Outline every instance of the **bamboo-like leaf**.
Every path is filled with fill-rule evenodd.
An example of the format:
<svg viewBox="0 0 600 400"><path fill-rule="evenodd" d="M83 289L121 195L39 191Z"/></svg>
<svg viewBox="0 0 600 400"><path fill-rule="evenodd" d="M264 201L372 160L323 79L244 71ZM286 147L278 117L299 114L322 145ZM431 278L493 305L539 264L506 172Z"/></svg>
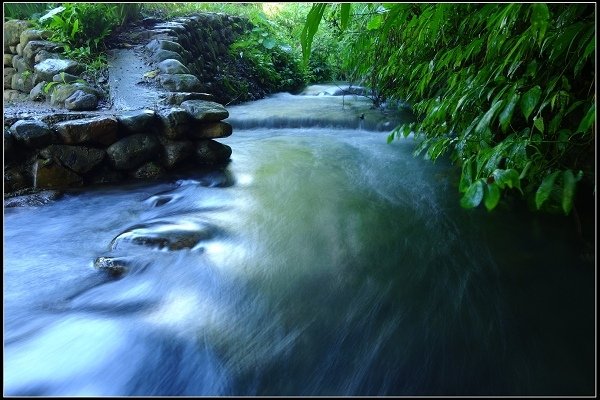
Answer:
<svg viewBox="0 0 600 400"><path fill-rule="evenodd" d="M55 15L65 10L66 8L63 6L59 6L49 11L43 16L39 18L39 21L42 22L49 18L51 18Z"/></svg>
<svg viewBox="0 0 600 400"><path fill-rule="evenodd" d="M499 110L503 103L503 100L497 100L492 106L484 115L476 126L475 131L477 133L481 133L489 127L490 123L498 110Z"/></svg>
<svg viewBox="0 0 600 400"><path fill-rule="evenodd" d="M595 118L595 105L593 104L589 109L588 111L581 121L578 128L576 132L586 133L592 126L594 124Z"/></svg>
<svg viewBox="0 0 600 400"><path fill-rule="evenodd" d="M536 192L535 199L536 206L538 211L548 198L551 192L554 185L554 182L560 171L555 171L544 178L541 183Z"/></svg>
<svg viewBox="0 0 600 400"><path fill-rule="evenodd" d="M510 124L515 107L520 97L519 93L513 91L511 96L507 104L502 112L500 113L499 118L500 126L503 132L506 132Z"/></svg>
<svg viewBox="0 0 600 400"><path fill-rule="evenodd" d="M576 179L571 169L563 171L563 186L561 206L566 216L569 214L572 208L573 204L573 200L575 191Z"/></svg>
<svg viewBox="0 0 600 400"><path fill-rule="evenodd" d="M350 18L351 3L342 3L340 7L340 26L343 31L347 28Z"/></svg>
<svg viewBox="0 0 600 400"><path fill-rule="evenodd" d="M322 3L317 4L313 4L308 14L303 30L301 34L301 44L303 56L303 61L306 66L309 60L312 43L314 36L317 31L325 10L328 4Z"/></svg>
<svg viewBox="0 0 600 400"><path fill-rule="evenodd" d="M527 120L533 111L539 100L542 92L540 86L536 85L528 91L522 96L520 104L522 112L526 120Z"/></svg>
<svg viewBox="0 0 600 400"><path fill-rule="evenodd" d="M543 117L537 117L535 118L534 119L534 126L542 133L544 133L544 124Z"/></svg>

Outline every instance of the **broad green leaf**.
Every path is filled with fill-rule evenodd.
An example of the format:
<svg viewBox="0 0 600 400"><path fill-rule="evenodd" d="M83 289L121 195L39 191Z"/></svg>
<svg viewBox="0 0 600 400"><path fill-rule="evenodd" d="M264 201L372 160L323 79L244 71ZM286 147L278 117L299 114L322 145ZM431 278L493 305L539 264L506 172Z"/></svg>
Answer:
<svg viewBox="0 0 600 400"><path fill-rule="evenodd" d="M537 117L535 118L534 119L534 126L542 133L544 133L544 124L543 117Z"/></svg>
<svg viewBox="0 0 600 400"><path fill-rule="evenodd" d="M479 179L469 186L469 187L463 196L460 201L461 206L465 208L473 208L478 206L481 202L483 198L484 192L484 185L483 180Z"/></svg>
<svg viewBox="0 0 600 400"><path fill-rule="evenodd" d="M586 114L581 121L578 128L576 132L586 133L592 126L594 124L595 118L595 105L592 105Z"/></svg>
<svg viewBox="0 0 600 400"><path fill-rule="evenodd" d="M340 14L340 21L341 29L344 30L347 28L349 20L350 20L350 14L351 4L349 3L343 3L342 5L341 3Z"/></svg>
<svg viewBox="0 0 600 400"><path fill-rule="evenodd" d="M511 121L514 110L516 105L519 100L520 95L515 91L510 98L507 104L504 109L499 116L500 126L503 132L506 132Z"/></svg>
<svg viewBox="0 0 600 400"><path fill-rule="evenodd" d="M375 30L379 28L382 25L383 21L383 17L380 15L376 15L372 17L367 24L367 30Z"/></svg>
<svg viewBox="0 0 600 400"><path fill-rule="evenodd" d="M520 184L519 173L514 169L507 169L503 170L501 169L497 169L493 171L492 175L494 178L496 184L502 189L506 186L510 188L516 188L520 190Z"/></svg>
<svg viewBox="0 0 600 400"><path fill-rule="evenodd" d="M538 211L544 203L548 198L551 192L554 185L554 182L560 171L555 171L544 178L541 183L536 192L535 199L536 206Z"/></svg>
<svg viewBox="0 0 600 400"><path fill-rule="evenodd" d="M523 95L520 103L522 112L526 120L527 120L533 111L538 102L542 92L540 86L536 86L532 88Z"/></svg>
<svg viewBox="0 0 600 400"><path fill-rule="evenodd" d="M573 174L572 170L568 169L563 172L563 184L562 203L561 201L563 212L564 210L565 216L569 214L572 208L576 182L576 178Z"/></svg>
<svg viewBox="0 0 600 400"><path fill-rule="evenodd" d="M503 102L502 100L497 100L481 119L477 125L475 129L475 133L480 133L484 131L488 128L491 121L501 106L502 106Z"/></svg>
<svg viewBox="0 0 600 400"><path fill-rule="evenodd" d="M490 211L494 209L499 202L501 193L500 189L496 183L486 184L486 189L485 193L484 204L487 210Z"/></svg>

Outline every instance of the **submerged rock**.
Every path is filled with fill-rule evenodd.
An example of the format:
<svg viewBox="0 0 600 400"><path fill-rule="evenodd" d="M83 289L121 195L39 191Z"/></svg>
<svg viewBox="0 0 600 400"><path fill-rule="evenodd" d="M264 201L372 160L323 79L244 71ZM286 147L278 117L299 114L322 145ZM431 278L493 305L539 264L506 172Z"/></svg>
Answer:
<svg viewBox="0 0 600 400"><path fill-rule="evenodd" d="M196 159L199 164L203 164L210 165L224 163L229 159L232 153L232 150L230 146L222 144L213 140L208 139L206 140L199 140L196 144Z"/></svg>
<svg viewBox="0 0 600 400"><path fill-rule="evenodd" d="M113 276L121 276L129 270L131 266L131 259L124 257L99 257L94 260L93 266L97 269L108 273Z"/></svg>
<svg viewBox="0 0 600 400"><path fill-rule="evenodd" d="M217 228L209 224L191 220L184 220L180 221L158 221L135 226L127 230L120 234L111 241L110 247L113 251L127 243L135 245L144 246L162 249L175 250L192 249L201 241L213 238L217 233Z"/></svg>
<svg viewBox="0 0 600 400"><path fill-rule="evenodd" d="M39 206L47 204L50 202L60 198L62 196L62 192L54 190L39 191L41 192L18 194L9 198L5 198L4 202L4 206L7 208L11 207L34 206Z"/></svg>

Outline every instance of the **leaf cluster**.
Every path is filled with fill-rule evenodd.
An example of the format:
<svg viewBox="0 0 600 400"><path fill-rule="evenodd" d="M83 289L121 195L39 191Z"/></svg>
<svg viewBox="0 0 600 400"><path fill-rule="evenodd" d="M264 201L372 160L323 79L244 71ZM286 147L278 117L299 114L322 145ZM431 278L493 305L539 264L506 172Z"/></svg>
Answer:
<svg viewBox="0 0 600 400"><path fill-rule="evenodd" d="M416 113L417 122L400 126L391 133L388 141L413 133L419 142L415 152L433 160L446 154L463 169L458 190L463 194L461 204L468 208L484 204L488 210L494 209L506 191L524 195L538 209L558 209L567 214L571 211L577 182L583 179L593 180L593 158L595 135L595 59L595 23L594 6L589 4L432 4L385 3L381 4L315 4L307 17L303 49L310 50L310 35L315 32L316 21L326 6L337 13L340 26L346 26L347 49L345 63L349 75L364 82L377 92L379 101L389 98L407 101Z"/></svg>

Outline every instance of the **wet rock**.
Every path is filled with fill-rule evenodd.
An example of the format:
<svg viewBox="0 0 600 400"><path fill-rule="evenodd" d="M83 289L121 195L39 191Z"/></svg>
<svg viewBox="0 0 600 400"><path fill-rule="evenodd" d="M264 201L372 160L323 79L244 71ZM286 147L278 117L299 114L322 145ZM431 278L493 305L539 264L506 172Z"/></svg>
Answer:
<svg viewBox="0 0 600 400"><path fill-rule="evenodd" d="M48 59L64 59L64 58L61 54L57 53L50 52L45 50L41 50L35 55L34 60L34 64L38 64Z"/></svg>
<svg viewBox="0 0 600 400"><path fill-rule="evenodd" d="M25 92L29 93L35 85L35 79L34 75L29 70L24 72L17 72L12 75L11 80L11 85L12 89L22 91L20 92Z"/></svg>
<svg viewBox="0 0 600 400"><path fill-rule="evenodd" d="M157 66L162 74L190 74L189 69L183 64L177 60L173 59L166 59L157 64Z"/></svg>
<svg viewBox="0 0 600 400"><path fill-rule="evenodd" d="M85 174L101 163L105 156L106 152L102 149L83 146L61 145L51 145L41 150L40 155L47 159L52 159L56 161L60 164L80 174Z"/></svg>
<svg viewBox="0 0 600 400"><path fill-rule="evenodd" d="M114 143L117 139L118 124L116 118L111 116L100 116L92 118L87 118L57 123L55 127L64 143L69 144L89 143L92 144L109 145Z"/></svg>
<svg viewBox="0 0 600 400"><path fill-rule="evenodd" d="M80 186L83 182L82 178L74 172L64 167L52 160L39 160L35 162L33 169L34 183L34 188L64 188L74 186Z"/></svg>
<svg viewBox="0 0 600 400"><path fill-rule="evenodd" d="M160 177L165 174L165 170L162 166L155 162L151 161L142 165L133 172L132 176L137 179L155 179Z"/></svg>
<svg viewBox="0 0 600 400"><path fill-rule="evenodd" d="M3 59L3 65L6 67L12 67L12 62L14 55L10 54L4 54Z"/></svg>
<svg viewBox="0 0 600 400"><path fill-rule="evenodd" d="M4 53L8 52L10 46L16 46L20 41L21 33L30 27L30 23L26 21L18 20L11 20L4 22L3 30L4 38Z"/></svg>
<svg viewBox="0 0 600 400"><path fill-rule="evenodd" d="M207 140L199 140L196 144L196 159L199 164L210 165L218 164L226 162L230 157L232 153L231 147L209 139Z"/></svg>
<svg viewBox="0 0 600 400"><path fill-rule="evenodd" d="M4 68L3 72L4 76L4 89L12 89L12 79L15 74L17 71L13 68Z"/></svg>
<svg viewBox="0 0 600 400"><path fill-rule="evenodd" d="M6 102L18 102L23 100L28 96L23 93L17 90L11 90L5 89L3 93L3 100Z"/></svg>
<svg viewBox="0 0 600 400"><path fill-rule="evenodd" d="M44 88L47 83L46 81L42 81L33 87L29 94L29 98L34 101L44 101L46 98L46 93L44 92Z"/></svg>
<svg viewBox="0 0 600 400"><path fill-rule="evenodd" d="M189 131L188 135L194 138L198 138L207 139L229 137L232 133L232 127L229 123L223 122L201 122L193 125L192 129Z"/></svg>
<svg viewBox="0 0 600 400"><path fill-rule="evenodd" d="M16 151L16 147L17 145L9 129L8 130L5 126L4 131L3 147L4 155L4 161L12 161L14 158L14 154Z"/></svg>
<svg viewBox="0 0 600 400"><path fill-rule="evenodd" d="M178 107L161 110L158 113L161 123L161 132L166 138L173 139L179 139L185 137L190 127L191 119L189 114L183 109Z"/></svg>
<svg viewBox="0 0 600 400"><path fill-rule="evenodd" d="M12 66L18 71L16 72L21 72L30 71L31 69L22 56L15 55L12 59Z"/></svg>
<svg viewBox="0 0 600 400"><path fill-rule="evenodd" d="M29 147L42 147L58 141L56 135L48 126L48 125L40 121L34 120L19 120L10 127L11 134L15 140Z"/></svg>
<svg viewBox="0 0 600 400"><path fill-rule="evenodd" d="M216 99L212 94L196 92L176 92L174 93L167 93L164 97L163 102L166 104L179 105L183 102L189 100L198 100L213 101Z"/></svg>
<svg viewBox="0 0 600 400"><path fill-rule="evenodd" d="M169 59L173 59L179 61L179 62L184 63L185 61L182 55L173 51L165 50L160 50L156 51L151 57L152 61L156 62L156 63Z"/></svg>
<svg viewBox="0 0 600 400"><path fill-rule="evenodd" d="M49 125L53 125L61 122L77 120L80 119L91 118L99 116L97 113L82 113L60 112L56 113L42 115L36 118L43 122Z"/></svg>
<svg viewBox="0 0 600 400"><path fill-rule="evenodd" d="M12 197L5 198L4 203L5 208L13 207L34 206L41 206L49 203L62 197L62 193L58 191L54 190L47 190L28 194L16 195Z"/></svg>
<svg viewBox="0 0 600 400"><path fill-rule="evenodd" d="M62 72L53 76L52 79L53 82L64 83L70 83L74 82L78 80L82 80L82 78L78 76L64 72Z"/></svg>
<svg viewBox="0 0 600 400"><path fill-rule="evenodd" d="M229 116L229 113L224 106L218 103L214 102L199 100L188 100L181 103L181 107L187 111L191 116L197 120L210 122L223 120Z"/></svg>
<svg viewBox="0 0 600 400"><path fill-rule="evenodd" d="M27 29L21 32L19 45L23 48L32 40L42 40L49 39L52 33L52 32L48 30L31 29Z"/></svg>
<svg viewBox="0 0 600 400"><path fill-rule="evenodd" d="M4 192L8 193L12 192L28 187L29 183L26 177L23 173L19 168L11 167L4 167Z"/></svg>
<svg viewBox="0 0 600 400"><path fill-rule="evenodd" d="M107 148L108 157L113 167L120 170L127 170L137 168L147 161L157 158L160 144L156 136L144 134L134 134L118 141Z"/></svg>
<svg viewBox="0 0 600 400"><path fill-rule="evenodd" d="M16 51L17 55L22 56L23 54L23 47L20 43L16 45Z"/></svg>
<svg viewBox="0 0 600 400"><path fill-rule="evenodd" d="M92 94L86 93L81 90L77 90L70 96L66 99L64 103L66 108L70 110L87 111L96 109L98 104L98 100L96 96Z"/></svg>
<svg viewBox="0 0 600 400"><path fill-rule="evenodd" d="M108 273L113 276L120 276L127 272L130 268L132 263L130 258L126 257L99 257L94 260L94 268Z"/></svg>
<svg viewBox="0 0 600 400"><path fill-rule="evenodd" d="M197 77L193 75L189 74L164 74L159 77L159 80L162 87L170 91L181 92L195 92L201 90L201 84Z"/></svg>
<svg viewBox="0 0 600 400"><path fill-rule="evenodd" d="M71 60L57 59L47 59L39 63L34 65L34 71L43 79L48 81L52 81L54 76L63 72L70 74L76 74L79 70L79 64L76 62Z"/></svg>
<svg viewBox="0 0 600 400"><path fill-rule="evenodd" d="M160 50L165 50L175 52L181 55L185 54L186 50L178 43L172 41L166 40L159 40L155 39L146 44L146 49L147 49L154 53Z"/></svg>
<svg viewBox="0 0 600 400"><path fill-rule="evenodd" d="M169 169L171 169L185 161L194 153L195 146L191 141L187 140L178 141L164 140L163 143L163 155L162 159L163 165Z"/></svg>
<svg viewBox="0 0 600 400"><path fill-rule="evenodd" d="M197 246L201 241L213 238L218 233L216 227L206 223L187 219L184 221L160 221L143 224L132 227L119 235L112 240L110 245L112 250L120 248L127 244L138 245L161 249L178 250L191 249Z"/></svg>
<svg viewBox="0 0 600 400"><path fill-rule="evenodd" d="M29 65L34 65L34 60L35 56L39 51L44 50L51 52L55 52L61 50L64 46L61 44L49 41L43 40L31 40L27 44L23 49L23 57ZM52 76L43 78L50 80ZM56 73L61 71L57 71Z"/></svg>
<svg viewBox="0 0 600 400"><path fill-rule="evenodd" d="M86 93L92 94L98 98L101 97L99 92L86 84L75 82L76 83L64 84L58 84L53 87L50 96L50 102L51 106L59 107L64 105L65 100L78 90L81 90Z"/></svg>
<svg viewBox="0 0 600 400"><path fill-rule="evenodd" d="M126 174L122 171L115 170L107 165L103 165L93 172L91 176L87 178L91 183L96 184L113 184L121 182L126 179Z"/></svg>
<svg viewBox="0 0 600 400"><path fill-rule="evenodd" d="M151 110L143 109L145 110L138 110L126 112L117 116L117 121L118 119L120 129L130 134L132 133L147 132L152 131L155 119L155 112Z"/></svg>

